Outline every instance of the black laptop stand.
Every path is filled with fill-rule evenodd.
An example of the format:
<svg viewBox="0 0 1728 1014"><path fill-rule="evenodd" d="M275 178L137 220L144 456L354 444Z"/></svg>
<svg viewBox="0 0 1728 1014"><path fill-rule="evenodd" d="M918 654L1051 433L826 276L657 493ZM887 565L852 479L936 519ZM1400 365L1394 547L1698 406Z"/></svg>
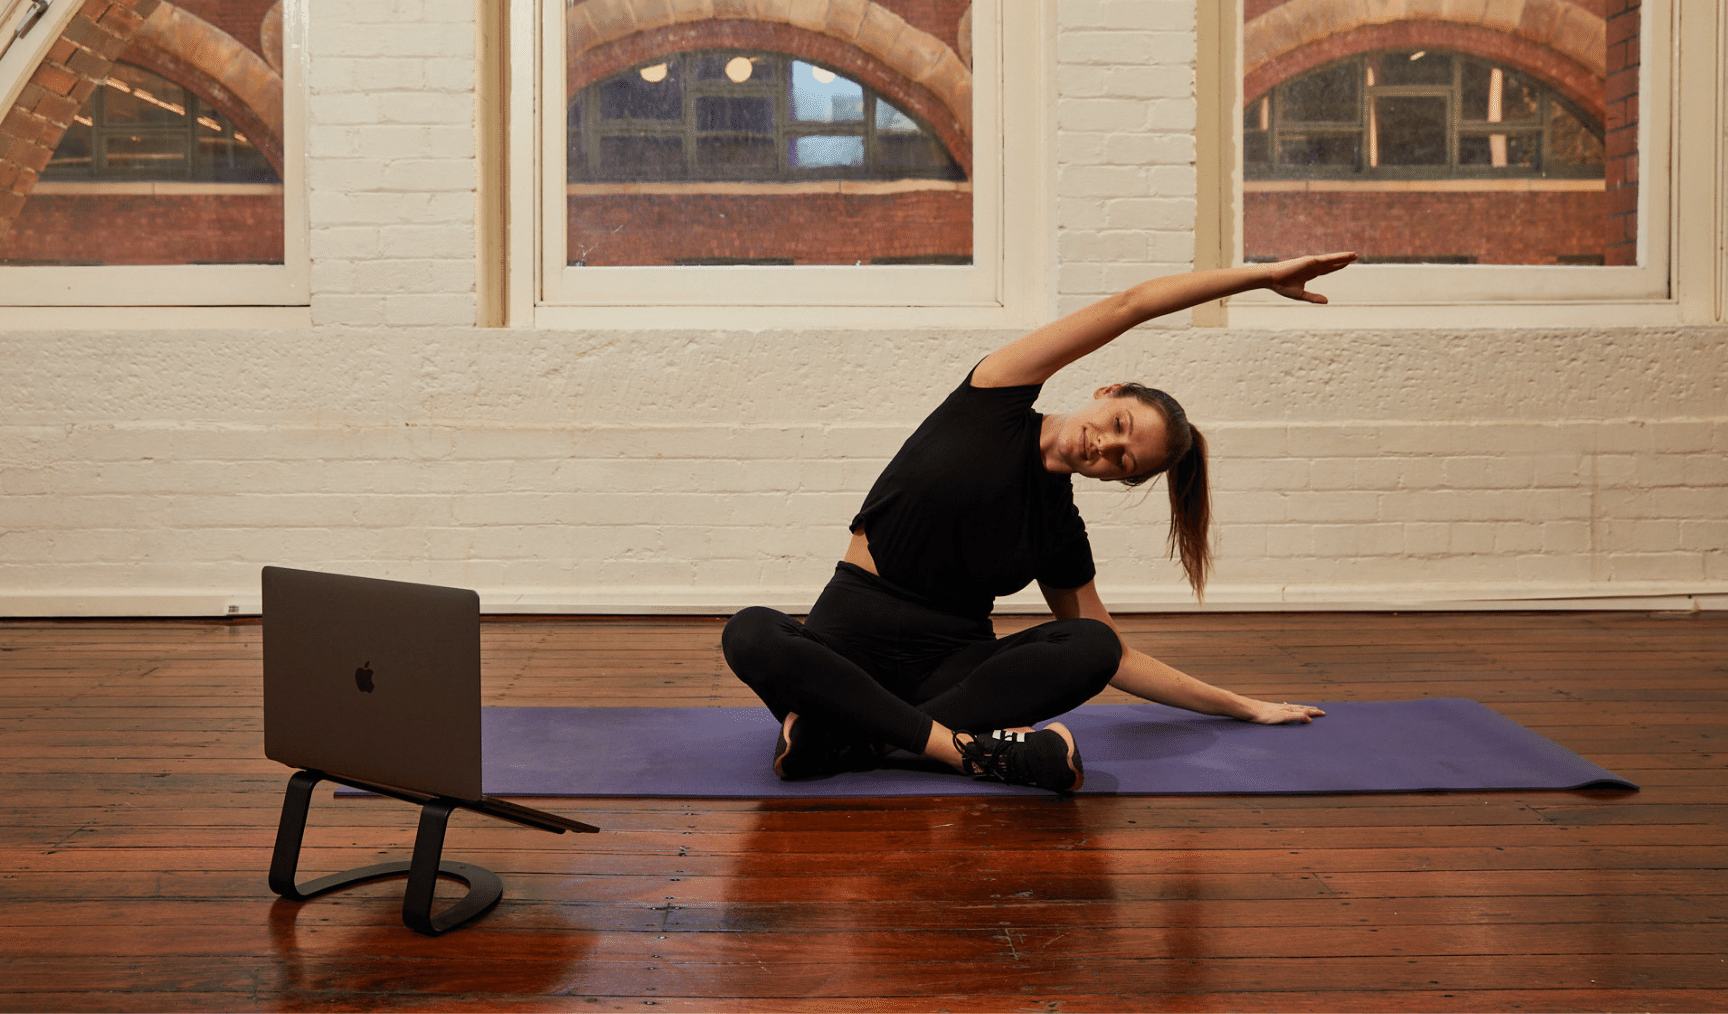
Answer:
<svg viewBox="0 0 1728 1014"><path fill-rule="evenodd" d="M499 902L503 884L495 873L477 865L440 859L449 814L460 808L553 833L599 831L595 826L489 797L475 800L429 795L308 769L298 771L289 779L269 874L269 886L275 893L290 900L303 901L334 890L377 879L408 874L403 906L403 921L411 930L437 936L483 915ZM412 860L383 863L322 877L298 886L294 882L313 787L323 779L422 806ZM438 875L449 876L468 884L469 893L436 915L430 912Z"/></svg>

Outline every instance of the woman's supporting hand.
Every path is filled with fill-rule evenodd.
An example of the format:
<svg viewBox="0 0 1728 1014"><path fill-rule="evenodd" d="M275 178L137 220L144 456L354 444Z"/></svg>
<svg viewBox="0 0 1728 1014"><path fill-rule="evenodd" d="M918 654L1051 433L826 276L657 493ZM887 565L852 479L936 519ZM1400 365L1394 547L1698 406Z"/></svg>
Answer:
<svg viewBox="0 0 1728 1014"><path fill-rule="evenodd" d="M1325 712L1319 708L1308 705L1269 702L1250 699L1245 699L1250 713L1243 719L1258 724L1310 723L1315 717L1323 716Z"/></svg>
<svg viewBox="0 0 1728 1014"><path fill-rule="evenodd" d="M1316 278L1339 270L1358 259L1355 252L1338 252L1327 254L1298 257L1268 265L1269 277L1265 287L1287 298L1319 304L1328 303L1327 298L1321 294L1307 291L1306 284Z"/></svg>

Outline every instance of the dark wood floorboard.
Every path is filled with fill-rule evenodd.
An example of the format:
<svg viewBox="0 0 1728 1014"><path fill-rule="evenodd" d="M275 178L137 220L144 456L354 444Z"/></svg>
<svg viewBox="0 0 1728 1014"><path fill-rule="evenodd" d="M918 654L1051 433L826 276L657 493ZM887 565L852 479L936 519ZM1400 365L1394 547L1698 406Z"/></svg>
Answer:
<svg viewBox="0 0 1728 1014"><path fill-rule="evenodd" d="M553 836L458 813L446 853L498 870L507 888L501 907L470 928L429 940L401 925L399 881L371 884L299 905L276 900L264 882L287 770L262 758L259 697L261 626L245 622L0 621L0 1010L618 1010L1723 1011L1728 999L1728 614L1419 614L1132 615L1122 621L1131 642L1208 680L1281 699L1344 701L1469 696L1641 784L1641 792L1521 792L1299 797L936 798L885 800L541 800L539 804L603 826L601 835ZM483 625L486 704L747 706L754 698L727 673L718 649L720 621L707 618L502 619ZM407 854L416 815L402 803L317 795L302 861L303 876Z"/></svg>

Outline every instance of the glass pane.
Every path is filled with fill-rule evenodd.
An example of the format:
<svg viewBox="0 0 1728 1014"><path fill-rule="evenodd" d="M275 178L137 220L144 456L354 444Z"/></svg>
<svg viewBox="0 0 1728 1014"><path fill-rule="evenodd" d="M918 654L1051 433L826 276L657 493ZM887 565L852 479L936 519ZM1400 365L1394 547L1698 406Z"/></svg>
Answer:
<svg viewBox="0 0 1728 1014"><path fill-rule="evenodd" d="M1264 132L1244 133L1242 144L1243 148L1242 153L1244 163L1250 165L1257 165L1266 163L1270 161L1270 135Z"/></svg>
<svg viewBox="0 0 1728 1014"><path fill-rule="evenodd" d="M863 121L864 91L861 85L822 67L794 60L790 76L791 114L794 120L828 122L859 122Z"/></svg>
<svg viewBox="0 0 1728 1014"><path fill-rule="evenodd" d="M920 133L921 129L914 119L879 97L876 103L875 125L878 132L909 133Z"/></svg>
<svg viewBox="0 0 1728 1014"><path fill-rule="evenodd" d="M1604 146L1602 138L1592 132L1559 101L1550 100L1549 139L1549 160L1553 167L1602 167L1604 160Z"/></svg>
<svg viewBox="0 0 1728 1014"><path fill-rule="evenodd" d="M770 173L777 168L773 141L767 138L721 136L698 138L695 149L697 173L723 177L732 177Z"/></svg>
<svg viewBox="0 0 1728 1014"><path fill-rule="evenodd" d="M198 113L194 130L194 178L223 182L250 183L277 183L277 175L267 159L244 134L239 132L227 118L207 109L199 102L195 107Z"/></svg>
<svg viewBox="0 0 1728 1014"><path fill-rule="evenodd" d="M908 135L879 133L877 137L877 175L887 177L906 176L910 177L964 180L964 174L937 138L925 133Z"/></svg>
<svg viewBox="0 0 1728 1014"><path fill-rule="evenodd" d="M674 60L645 66L605 82L599 89L599 115L604 120L644 119L649 120L673 120L683 117L682 90Z"/></svg>
<svg viewBox="0 0 1728 1014"><path fill-rule="evenodd" d="M1369 62L1370 84L1377 86L1433 85L1452 85L1452 59L1449 55L1425 50L1405 50L1376 54Z"/></svg>
<svg viewBox="0 0 1728 1014"><path fill-rule="evenodd" d="M1278 160L1281 165L1298 166L1329 166L1360 169L1360 134L1285 135L1281 137L1278 150Z"/></svg>
<svg viewBox="0 0 1728 1014"><path fill-rule="evenodd" d="M796 168L811 168L845 166L860 166L864 164L865 149L863 136L848 136L806 136L793 139L790 146L789 163Z"/></svg>
<svg viewBox="0 0 1728 1014"><path fill-rule="evenodd" d="M168 126L183 123L186 116L187 95L181 87L156 75L130 65L118 64L111 69L104 91L105 123L116 126Z"/></svg>
<svg viewBox="0 0 1728 1014"><path fill-rule="evenodd" d="M1375 155L1374 164L1382 166L1433 166L1447 164L1447 100L1442 97L1399 97L1381 96L1374 100Z"/></svg>
<svg viewBox="0 0 1728 1014"><path fill-rule="evenodd" d="M185 179L189 177L187 134L182 132L107 133L103 136L101 146L103 161L109 171L117 175L158 179Z"/></svg>
<svg viewBox="0 0 1728 1014"><path fill-rule="evenodd" d="M1459 137L1459 164L1464 166L1537 168L1540 164L1541 134L1497 134L1464 134Z"/></svg>
<svg viewBox="0 0 1728 1014"><path fill-rule="evenodd" d="M1356 121L1360 118L1359 91L1360 67L1352 62L1306 75L1284 86L1280 93L1281 117L1285 122L1299 123Z"/></svg>
<svg viewBox="0 0 1728 1014"><path fill-rule="evenodd" d="M642 136L602 136L597 144L598 171L604 178L621 180L681 178L685 172L682 138L675 137Z"/></svg>
<svg viewBox="0 0 1728 1014"><path fill-rule="evenodd" d="M1474 122L1534 122L1539 119L1540 87L1533 79L1503 68L1472 62L1463 62L1460 74L1460 118Z"/></svg>
<svg viewBox="0 0 1728 1014"><path fill-rule="evenodd" d="M759 133L772 133L774 128L773 119L773 100L768 98L717 96L703 96L696 99L696 128L703 131L741 131Z"/></svg>

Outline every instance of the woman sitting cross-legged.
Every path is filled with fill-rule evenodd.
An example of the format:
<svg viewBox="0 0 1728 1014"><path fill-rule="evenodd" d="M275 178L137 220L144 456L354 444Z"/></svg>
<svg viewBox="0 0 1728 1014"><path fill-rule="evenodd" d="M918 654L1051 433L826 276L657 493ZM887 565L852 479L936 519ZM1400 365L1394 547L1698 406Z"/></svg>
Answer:
<svg viewBox="0 0 1728 1014"><path fill-rule="evenodd" d="M1111 685L1152 702L1259 723L1308 722L1323 712L1314 707L1258 701L1206 684L1122 643L1095 587L1091 548L1073 497L1072 475L1136 485L1166 474L1171 510L1170 542L1197 596L1203 591L1210 561L1206 444L1174 398L1132 382L1107 384L1077 411L1041 416L1031 407L1050 376L1147 320L1236 293L1264 287L1293 299L1325 303L1305 285L1356 260L1344 253L1150 280L1035 331L985 357L911 435L874 485L851 525L852 538L835 573L803 624L776 610L753 606L730 618L721 640L727 663L782 722L772 764L780 778L807 778L875 767L892 747L935 758L969 775L1070 793L1084 781L1080 752L1069 729L1056 721L1035 732L1032 726L1076 707ZM995 597L1016 592L1035 579L1056 619L998 640L989 619Z"/></svg>

